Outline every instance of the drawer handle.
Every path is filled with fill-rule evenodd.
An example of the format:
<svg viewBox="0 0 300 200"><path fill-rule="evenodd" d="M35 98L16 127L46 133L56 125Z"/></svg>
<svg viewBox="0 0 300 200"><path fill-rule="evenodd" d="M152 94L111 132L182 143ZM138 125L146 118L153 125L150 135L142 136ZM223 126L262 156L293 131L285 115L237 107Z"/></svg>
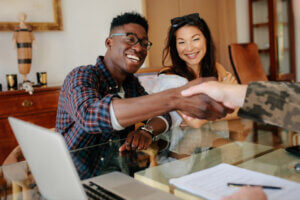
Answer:
<svg viewBox="0 0 300 200"><path fill-rule="evenodd" d="M27 108L28 107L32 106L33 104L34 103L30 100L25 100L22 102L22 106Z"/></svg>

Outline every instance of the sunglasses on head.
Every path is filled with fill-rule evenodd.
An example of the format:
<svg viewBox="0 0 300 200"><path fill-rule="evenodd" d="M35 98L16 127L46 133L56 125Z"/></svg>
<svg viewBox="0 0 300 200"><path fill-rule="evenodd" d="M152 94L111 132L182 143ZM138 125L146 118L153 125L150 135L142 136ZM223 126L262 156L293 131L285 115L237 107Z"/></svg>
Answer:
<svg viewBox="0 0 300 200"><path fill-rule="evenodd" d="M176 17L172 19L171 20L172 27L175 28L179 26L192 20L195 21L200 20L200 18L199 13L194 13L180 17Z"/></svg>

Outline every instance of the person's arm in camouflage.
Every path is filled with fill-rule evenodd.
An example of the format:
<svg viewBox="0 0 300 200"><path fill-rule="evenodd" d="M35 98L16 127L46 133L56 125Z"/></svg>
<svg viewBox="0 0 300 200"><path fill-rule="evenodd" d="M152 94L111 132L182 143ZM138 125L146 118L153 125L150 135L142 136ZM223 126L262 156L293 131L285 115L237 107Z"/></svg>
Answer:
<svg viewBox="0 0 300 200"><path fill-rule="evenodd" d="M204 93L219 102L221 102L226 106L231 108L240 107L238 115L245 118L249 118L253 120L271 124L286 128L287 129L296 131L300 131L300 83L269 82L253 82L248 85L238 85L224 84L212 81L211 81L190 88L181 93L185 96L188 96L199 93Z"/></svg>
<svg viewBox="0 0 300 200"><path fill-rule="evenodd" d="M242 117L246 117L257 121L271 124L283 127L289 130L300 131L300 83L274 82L253 82L248 85L245 101L243 105L238 114Z"/></svg>

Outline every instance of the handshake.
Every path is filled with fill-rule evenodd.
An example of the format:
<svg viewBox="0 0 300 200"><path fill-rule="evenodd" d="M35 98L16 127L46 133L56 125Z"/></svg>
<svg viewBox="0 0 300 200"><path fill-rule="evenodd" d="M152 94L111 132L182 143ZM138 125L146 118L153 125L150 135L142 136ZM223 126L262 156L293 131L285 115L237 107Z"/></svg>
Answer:
<svg viewBox="0 0 300 200"><path fill-rule="evenodd" d="M217 82L215 78L200 78L190 82L184 86L180 88L182 97L184 98L182 105L179 109L184 117L188 119L193 118L205 119L210 120L214 120L219 119L225 117L228 113L232 113L234 110L234 108L240 107L243 105L246 94L247 87L246 85L230 84Z"/></svg>
<svg viewBox="0 0 300 200"><path fill-rule="evenodd" d="M185 86L168 90L170 95L166 95L165 104L168 105L169 109L178 111L183 118L191 123L197 121L201 121L199 124L206 120L216 120L225 117L228 113L232 113L236 107L239 107L243 104L246 92L247 86L243 85L221 83L217 82L215 78L200 78L189 82ZM147 131L136 130L129 133L125 142L120 148L119 151L125 151L147 149L152 142L152 131L150 135ZM151 126L157 122L157 118L151 119ZM196 120L198 119L206 119L204 120Z"/></svg>

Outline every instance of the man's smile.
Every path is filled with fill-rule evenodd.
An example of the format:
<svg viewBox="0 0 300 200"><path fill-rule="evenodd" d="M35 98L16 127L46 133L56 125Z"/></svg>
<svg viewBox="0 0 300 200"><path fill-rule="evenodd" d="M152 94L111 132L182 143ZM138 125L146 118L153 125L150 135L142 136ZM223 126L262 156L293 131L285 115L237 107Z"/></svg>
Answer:
<svg viewBox="0 0 300 200"><path fill-rule="evenodd" d="M140 62L141 59L137 56L136 55L128 54L125 56L131 60L136 63Z"/></svg>

